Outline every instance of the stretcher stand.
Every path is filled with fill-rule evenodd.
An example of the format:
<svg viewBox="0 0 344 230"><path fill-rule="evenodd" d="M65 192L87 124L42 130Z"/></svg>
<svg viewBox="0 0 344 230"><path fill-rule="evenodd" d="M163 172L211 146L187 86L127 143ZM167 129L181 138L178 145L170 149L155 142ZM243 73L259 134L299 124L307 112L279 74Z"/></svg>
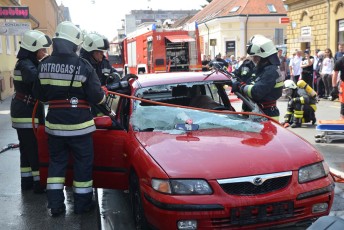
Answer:
<svg viewBox="0 0 344 230"><path fill-rule="evenodd" d="M330 143L334 140L344 140L344 120L320 120L319 122L318 120L318 125L316 126L316 130L322 132L322 133L315 136L315 142L318 143Z"/></svg>

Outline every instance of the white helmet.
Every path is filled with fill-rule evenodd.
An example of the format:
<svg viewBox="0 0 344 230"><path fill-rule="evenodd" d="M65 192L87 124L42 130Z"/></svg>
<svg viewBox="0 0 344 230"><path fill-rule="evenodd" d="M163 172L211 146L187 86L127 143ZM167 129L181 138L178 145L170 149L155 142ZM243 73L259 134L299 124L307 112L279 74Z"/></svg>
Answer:
<svg viewBox="0 0 344 230"><path fill-rule="evenodd" d="M287 89L296 89L297 87L297 86L293 80L285 80L284 83L284 87Z"/></svg>
<svg viewBox="0 0 344 230"><path fill-rule="evenodd" d="M277 50L275 46L271 40L262 35L256 35L251 38L247 49L247 53L250 55L254 56L258 56L262 58L266 58L272 55L277 53Z"/></svg>
<svg viewBox="0 0 344 230"><path fill-rule="evenodd" d="M96 33L91 33L86 35L83 43L82 46L86 51L90 52L95 50L104 51L109 49L109 43L107 39L103 36Z"/></svg>
<svg viewBox="0 0 344 230"><path fill-rule="evenodd" d="M63 22L62 22L58 25L56 31L54 39L55 38L59 38L67 40L79 46L83 41L83 34L80 28L73 24L73 23L69 21L65 21Z"/></svg>
<svg viewBox="0 0 344 230"><path fill-rule="evenodd" d="M37 30L29 30L24 33L21 43L20 41L20 47L32 52L35 52L40 49L49 47L52 43L51 39L46 35L42 32Z"/></svg>

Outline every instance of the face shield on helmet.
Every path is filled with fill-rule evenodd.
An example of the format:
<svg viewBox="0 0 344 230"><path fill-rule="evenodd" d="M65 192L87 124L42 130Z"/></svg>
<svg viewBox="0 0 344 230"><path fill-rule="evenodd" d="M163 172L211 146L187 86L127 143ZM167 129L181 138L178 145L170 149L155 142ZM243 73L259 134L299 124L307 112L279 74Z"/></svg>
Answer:
<svg viewBox="0 0 344 230"><path fill-rule="evenodd" d="M79 28L71 22L67 21L63 21L65 22L62 22L58 25L56 30L55 37L53 38L58 38L67 40L73 43L78 46L83 42L83 34L80 28Z"/></svg>
<svg viewBox="0 0 344 230"><path fill-rule="evenodd" d="M107 39L103 36L96 33L91 33L86 35L84 41L82 45L82 48L89 52L97 50L100 51L105 51L109 49L109 43Z"/></svg>
<svg viewBox="0 0 344 230"><path fill-rule="evenodd" d="M29 30L24 33L22 41L20 43L20 47L32 52L35 52L43 48L48 48L52 43L51 39L46 35L43 32L35 30Z"/></svg>
<svg viewBox="0 0 344 230"><path fill-rule="evenodd" d="M256 35L251 38L247 48L247 53L252 56L257 56L261 58L267 58L270 62L271 64L276 65L280 65L280 63L279 59L277 55L277 50L275 46L271 40L267 38L262 35Z"/></svg>

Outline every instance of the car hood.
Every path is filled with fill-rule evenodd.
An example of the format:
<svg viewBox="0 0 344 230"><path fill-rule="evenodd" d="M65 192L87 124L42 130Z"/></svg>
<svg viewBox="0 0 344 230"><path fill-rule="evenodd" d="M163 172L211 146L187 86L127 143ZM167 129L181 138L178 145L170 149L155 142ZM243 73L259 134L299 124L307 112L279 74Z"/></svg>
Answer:
<svg viewBox="0 0 344 230"><path fill-rule="evenodd" d="M135 133L137 139L152 157L163 169L171 178L199 178L214 179L246 176L294 170L298 170L300 167L323 160L323 156L315 150L313 146L303 139L290 131L278 125L269 122L265 122L262 131L258 133L237 131L226 129L199 130L179 135L175 135L158 132L139 132Z"/></svg>

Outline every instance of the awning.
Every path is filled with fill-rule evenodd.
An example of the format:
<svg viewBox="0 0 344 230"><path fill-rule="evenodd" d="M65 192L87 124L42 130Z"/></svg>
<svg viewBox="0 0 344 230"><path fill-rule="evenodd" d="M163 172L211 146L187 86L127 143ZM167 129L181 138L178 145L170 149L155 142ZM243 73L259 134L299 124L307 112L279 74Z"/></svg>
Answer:
<svg viewBox="0 0 344 230"><path fill-rule="evenodd" d="M194 42L195 40L195 39L187 35L169 35L171 36L166 36L167 39L173 43L189 42Z"/></svg>

